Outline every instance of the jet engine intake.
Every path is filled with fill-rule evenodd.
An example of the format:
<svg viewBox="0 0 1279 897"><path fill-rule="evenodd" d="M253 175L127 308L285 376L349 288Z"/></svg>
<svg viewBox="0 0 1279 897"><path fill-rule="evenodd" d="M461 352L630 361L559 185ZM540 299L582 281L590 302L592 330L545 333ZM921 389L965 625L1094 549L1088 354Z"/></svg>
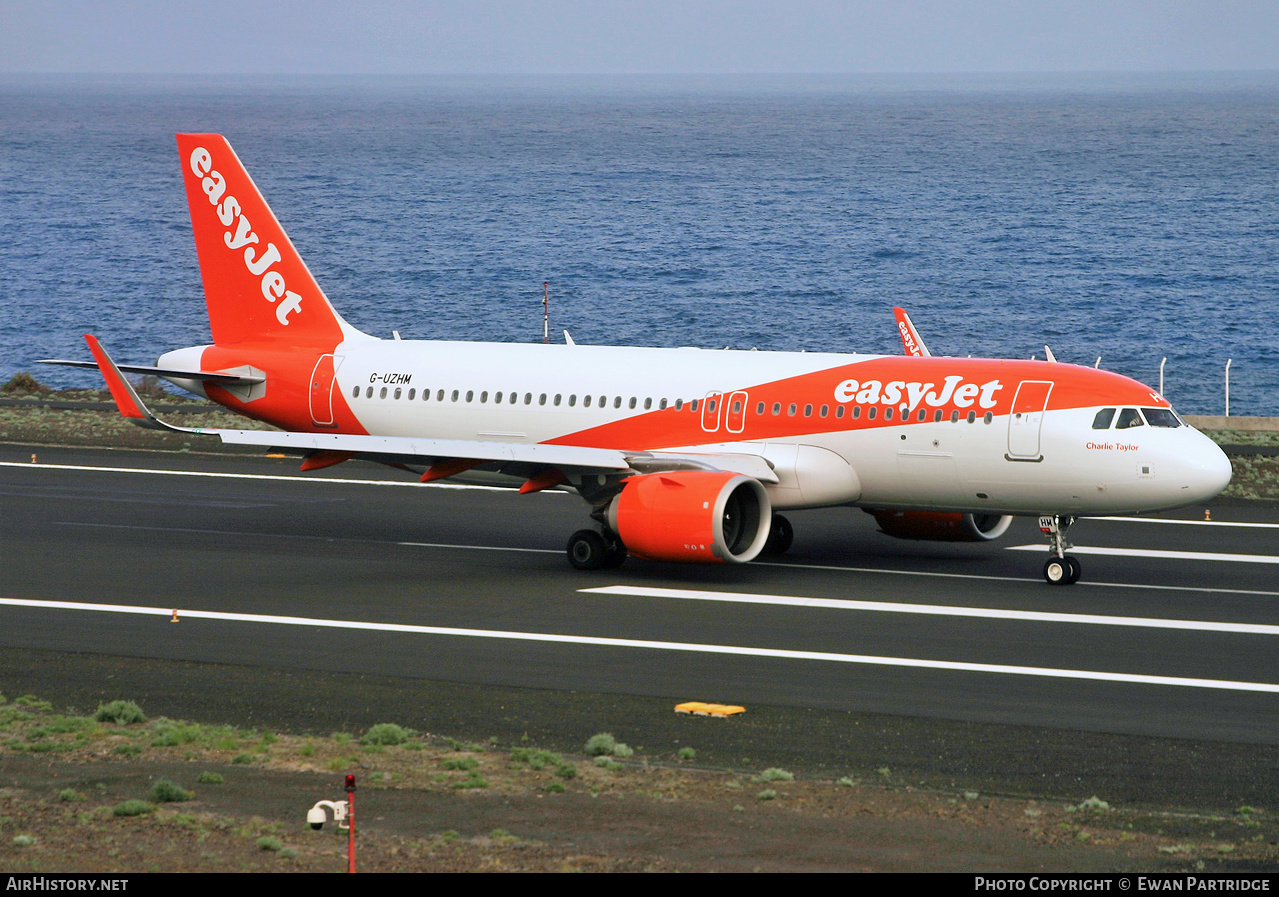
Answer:
<svg viewBox="0 0 1279 897"><path fill-rule="evenodd" d="M995 515L946 512L875 510L871 512L882 531L889 536L906 539L957 542L977 542L994 540L1003 535L1009 527L1013 519L1011 515Z"/></svg>
<svg viewBox="0 0 1279 897"><path fill-rule="evenodd" d="M674 471L634 476L626 480L622 490L611 502L606 512L608 525L621 539L631 555L651 560L708 563L745 563L759 555L768 538L772 512L768 495L759 480L729 471Z"/></svg>

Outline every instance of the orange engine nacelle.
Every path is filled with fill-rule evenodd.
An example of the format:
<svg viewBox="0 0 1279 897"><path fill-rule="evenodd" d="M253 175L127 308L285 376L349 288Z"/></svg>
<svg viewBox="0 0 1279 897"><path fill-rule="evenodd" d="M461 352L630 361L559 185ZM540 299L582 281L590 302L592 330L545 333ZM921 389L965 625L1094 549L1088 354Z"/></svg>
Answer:
<svg viewBox="0 0 1279 897"><path fill-rule="evenodd" d="M683 471L633 476L625 481L622 492L613 499L607 510L608 523L632 555L651 560L709 563L744 563L758 556L767 541L771 520L771 503L762 485L753 478L731 472L713 471Z"/></svg>
<svg viewBox="0 0 1279 897"><path fill-rule="evenodd" d="M907 539L958 542L976 542L993 540L1003 535L1012 523L1012 516L916 511L875 510L871 512L883 532L890 536Z"/></svg>

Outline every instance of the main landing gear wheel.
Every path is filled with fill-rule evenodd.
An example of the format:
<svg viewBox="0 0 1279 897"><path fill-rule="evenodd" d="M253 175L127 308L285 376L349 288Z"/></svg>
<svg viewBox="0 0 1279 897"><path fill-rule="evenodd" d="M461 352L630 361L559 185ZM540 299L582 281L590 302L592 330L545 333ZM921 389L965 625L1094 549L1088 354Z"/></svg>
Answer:
<svg viewBox="0 0 1279 897"><path fill-rule="evenodd" d="M567 547L567 555L570 563L574 568L582 570L593 570L615 568L623 563L627 555L625 547L617 536L611 532L604 534L591 530L579 530L570 537Z"/></svg>
<svg viewBox="0 0 1279 897"><path fill-rule="evenodd" d="M773 514L771 521L769 535L761 553L770 556L781 556L792 546L794 534L793 527L787 518L778 514Z"/></svg>
<svg viewBox="0 0 1279 897"><path fill-rule="evenodd" d="M1047 583L1054 585L1072 585L1078 581L1082 571L1080 562L1074 557L1068 555L1060 558L1052 557L1045 563L1043 572Z"/></svg>

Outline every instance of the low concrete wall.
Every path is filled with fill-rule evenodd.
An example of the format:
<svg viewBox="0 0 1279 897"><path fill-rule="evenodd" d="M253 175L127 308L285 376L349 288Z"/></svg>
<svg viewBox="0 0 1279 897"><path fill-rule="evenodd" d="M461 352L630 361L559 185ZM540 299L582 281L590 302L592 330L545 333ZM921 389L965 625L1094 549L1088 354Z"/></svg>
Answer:
<svg viewBox="0 0 1279 897"><path fill-rule="evenodd" d="M1183 419L1189 424L1197 429L1217 430L1224 429L1230 429L1242 431L1279 431L1279 417L1222 416L1182 415Z"/></svg>

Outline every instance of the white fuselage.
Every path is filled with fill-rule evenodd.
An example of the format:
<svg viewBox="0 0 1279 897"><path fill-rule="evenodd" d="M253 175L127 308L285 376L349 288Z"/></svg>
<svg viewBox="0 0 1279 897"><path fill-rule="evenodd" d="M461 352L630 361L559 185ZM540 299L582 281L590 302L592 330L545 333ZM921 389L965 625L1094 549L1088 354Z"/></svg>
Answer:
<svg viewBox="0 0 1279 897"><path fill-rule="evenodd" d="M959 510L983 513L1121 513L1180 506L1214 495L1229 480L1229 464L1216 445L1192 428L1143 426L1121 431L1092 429L1099 408L1138 404L1099 391L1090 404L1043 410L1036 434L1019 432L1022 417L1009 411L1019 381L1087 380L1092 370L1061 364L932 358L926 379L937 399L949 371L956 382L973 384L965 396L953 396L941 421L921 391L901 387L899 403L861 402L838 388L845 375L881 360L898 366L906 359L871 355L417 341L356 340L336 347L333 395L342 397L368 434L529 443L555 442L649 451L740 452L765 456L781 480L767 487L776 508L853 503L868 507ZM736 416L723 398L708 412L707 396L730 397L744 406ZM851 418L856 405L877 407L876 424L869 427L865 411ZM980 388L1002 373L996 393ZM653 426L634 428L636 418L650 420ZM895 422L882 419L891 406ZM764 414L756 413L766 393Z"/></svg>

